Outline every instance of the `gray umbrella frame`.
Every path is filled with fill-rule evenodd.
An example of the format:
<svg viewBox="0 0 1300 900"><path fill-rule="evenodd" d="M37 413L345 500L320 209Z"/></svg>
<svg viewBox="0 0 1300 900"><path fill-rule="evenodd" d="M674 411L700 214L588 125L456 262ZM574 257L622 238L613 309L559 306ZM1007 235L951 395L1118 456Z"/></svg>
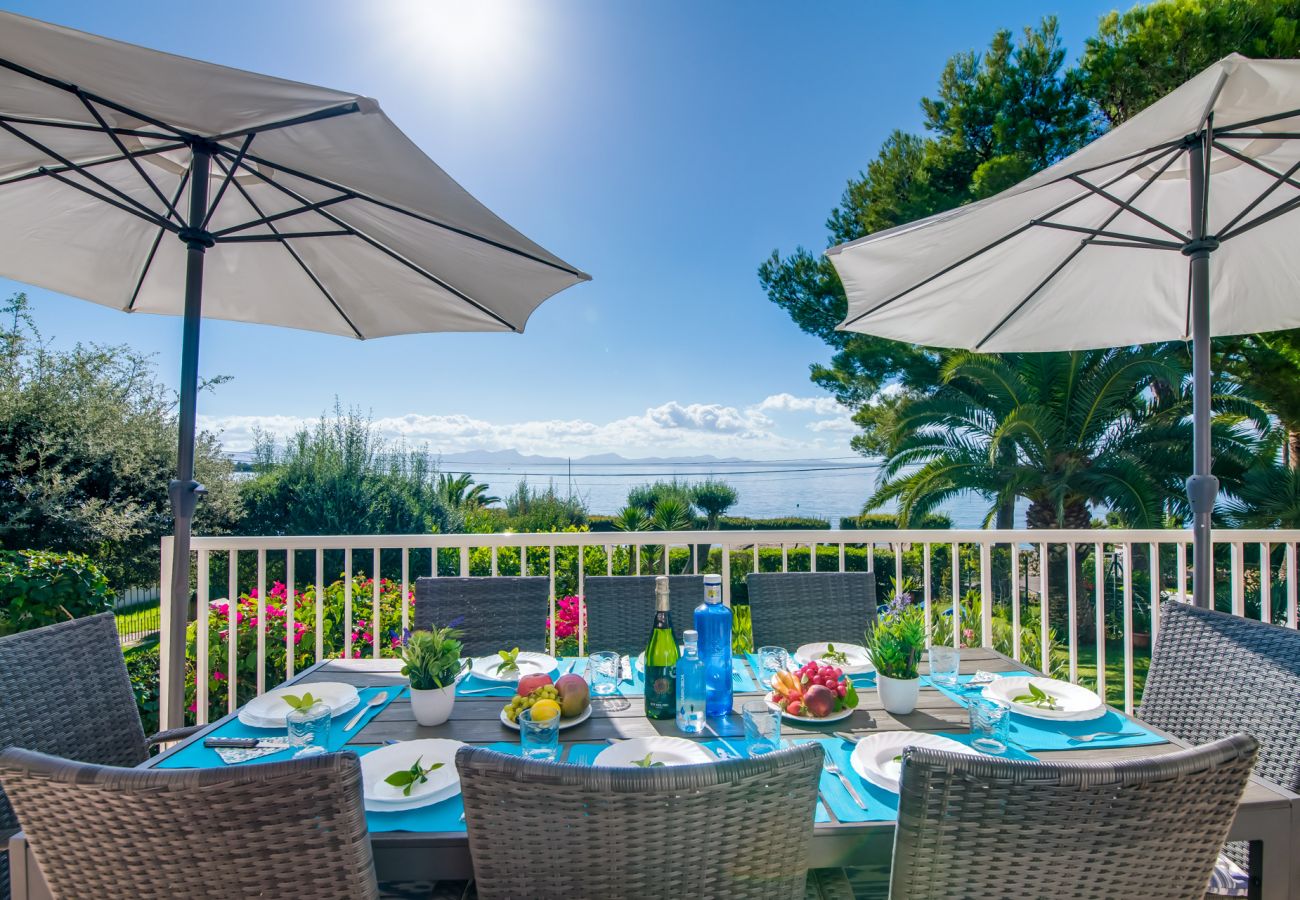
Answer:
<svg viewBox="0 0 1300 900"><path fill-rule="evenodd" d="M172 686L162 711L164 727L175 727L183 721L185 645L190 591L190 550L193 517L205 489L194 477L199 344L206 251L218 245L245 242L278 242L360 339L365 338L292 245L300 239L357 238L430 281L515 333L523 330L431 272L329 212L329 207L352 200L364 201L586 280L589 276L577 270L305 172L255 155L250 149L258 134L363 111L362 102L352 101L312 113L236 131L206 135L196 134L71 84L0 57L1 67L76 96L97 124L0 114L0 128L49 157L53 164L0 179L0 187L39 178L52 179L157 227L158 231L126 310L131 311L164 236L170 233L187 246L178 425L177 473L167 488L174 521L169 629L170 650L162 683ZM30 126L101 133L111 144L115 155L82 163L67 159L23 129ZM170 199L140 164L140 158L184 148L191 152L191 163ZM93 172L96 166L127 161L161 204L161 212L114 187ZM265 215L235 174L249 175L291 197L299 206L275 214ZM215 232L207 227L231 184L258 216ZM311 201L265 173L267 169L282 172L336 192L325 200ZM308 213L318 214L335 227L323 230L282 231L280 224ZM111 126L100 109L125 114L155 130ZM223 173L215 194L209 199L209 181L213 162ZM155 146L128 150L123 137L159 141ZM186 213L176 209L188 182L194 183ZM244 233L263 225L270 233Z"/></svg>
<svg viewBox="0 0 1300 900"><path fill-rule="evenodd" d="M1300 116L1300 108L1236 123L1216 130L1212 112L1203 117L1200 129L1179 140L1160 144L1062 177L1084 187L1085 192L989 242L977 250L840 324L843 330L1031 228L1051 228L1082 234L1081 242L982 338L976 349L988 342L1086 247L1100 246L1182 253L1189 261L1187 316L1193 356L1193 470L1185 485L1192 514L1193 552L1193 602L1204 609L1213 607L1212 515L1220 484L1211 472L1211 401L1210 257L1222 244L1300 207L1299 196L1250 218L1251 214L1283 184L1300 190L1300 161L1281 173L1231 146L1231 142L1261 140L1300 141L1300 133L1285 131L1248 131L1259 126ZM1274 180L1215 234L1208 234L1209 194L1212 184L1209 147L1219 151L1270 176ZM1185 153L1189 162L1190 235L1136 207L1142 192ZM1093 228L1052 220L1089 196L1101 197L1116 207L1099 227ZM1126 210L1170 236L1168 240L1110 230L1109 225ZM1155 173L1126 198L1116 197L1106 189L1134 172L1156 166ZM1134 165L1102 184L1093 184L1084 175L1135 159ZM1225 80L1222 76L1213 94L1216 98Z"/></svg>

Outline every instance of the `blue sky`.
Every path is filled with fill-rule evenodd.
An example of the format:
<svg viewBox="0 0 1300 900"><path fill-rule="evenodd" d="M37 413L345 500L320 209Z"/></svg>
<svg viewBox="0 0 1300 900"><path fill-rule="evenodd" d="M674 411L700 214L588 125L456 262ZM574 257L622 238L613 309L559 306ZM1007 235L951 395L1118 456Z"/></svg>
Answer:
<svg viewBox="0 0 1300 900"><path fill-rule="evenodd" d="M200 372L233 379L200 399L200 415L235 450L247 446L253 426L281 433L341 402L371 414L385 433L446 453L482 448L563 455L616 451L628 456L710 453L751 458L845 456L851 431L845 413L807 381L808 365L827 356L822 342L802 334L760 291L755 268L773 249L824 248L826 214L892 128L917 129L920 96L932 92L943 63L953 52L985 47L997 27L1019 28L1056 12L1073 57L1112 2L819 2L535 2L383 0L200 4L3 1L8 10L176 53L373 96L419 145L492 210L595 279L550 299L531 319L525 335L417 335L364 342L236 323L205 322ZM175 384L180 319L128 315L32 288L39 326L60 345L80 341L126 343L155 354L161 378ZM3 295L25 286L0 279Z"/></svg>

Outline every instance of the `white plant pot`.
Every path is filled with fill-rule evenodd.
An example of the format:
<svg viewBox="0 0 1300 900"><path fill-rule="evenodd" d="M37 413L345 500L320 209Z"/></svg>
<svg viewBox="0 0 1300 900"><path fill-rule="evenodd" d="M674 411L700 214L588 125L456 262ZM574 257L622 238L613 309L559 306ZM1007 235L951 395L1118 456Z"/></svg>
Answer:
<svg viewBox="0 0 1300 900"><path fill-rule="evenodd" d="M917 704L920 682L920 678L898 679L877 674L877 690L880 701L886 711L895 715L903 715L913 712Z"/></svg>
<svg viewBox="0 0 1300 900"><path fill-rule="evenodd" d="M456 685L452 685L442 688L424 690L410 689L412 711L418 724L422 726L432 726L441 725L449 719L454 705Z"/></svg>

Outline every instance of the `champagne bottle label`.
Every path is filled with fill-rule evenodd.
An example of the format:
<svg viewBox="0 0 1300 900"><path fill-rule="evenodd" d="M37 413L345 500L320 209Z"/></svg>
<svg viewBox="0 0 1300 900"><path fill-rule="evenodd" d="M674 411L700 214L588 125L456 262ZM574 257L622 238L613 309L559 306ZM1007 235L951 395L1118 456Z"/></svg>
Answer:
<svg viewBox="0 0 1300 900"><path fill-rule="evenodd" d="M649 718L663 719L674 718L676 714L676 676L675 667L655 666L647 665L645 679L646 713Z"/></svg>

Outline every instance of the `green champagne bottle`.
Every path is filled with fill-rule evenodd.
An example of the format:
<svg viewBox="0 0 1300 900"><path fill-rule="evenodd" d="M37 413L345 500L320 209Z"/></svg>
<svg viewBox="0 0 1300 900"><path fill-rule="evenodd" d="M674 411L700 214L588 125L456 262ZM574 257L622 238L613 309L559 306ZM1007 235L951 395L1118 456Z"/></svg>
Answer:
<svg viewBox="0 0 1300 900"><path fill-rule="evenodd" d="M674 719L676 714L676 667L679 657L679 650L672 629L669 607L669 581L667 576L657 576L655 588L656 611L652 630L645 653L645 705L647 717L657 719Z"/></svg>

